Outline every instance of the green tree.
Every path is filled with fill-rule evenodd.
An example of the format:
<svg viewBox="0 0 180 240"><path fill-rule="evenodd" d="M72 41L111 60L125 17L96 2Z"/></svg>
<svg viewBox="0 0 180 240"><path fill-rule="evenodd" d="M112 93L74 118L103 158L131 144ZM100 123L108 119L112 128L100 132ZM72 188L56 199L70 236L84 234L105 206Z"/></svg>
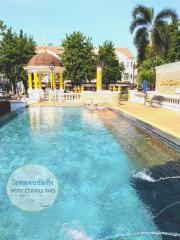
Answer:
<svg viewBox="0 0 180 240"><path fill-rule="evenodd" d="M91 39L84 36L83 33L79 32L73 32L72 34L68 35L66 35L66 38L62 41L63 51L62 56L61 54L62 59L62 63L65 68L66 68L65 73L65 79L70 80L71 80L72 86L79 85L80 85L85 82L90 81L95 78L96 67L95 60L95 55L93 51L93 46L91 42Z"/></svg>
<svg viewBox="0 0 180 240"><path fill-rule="evenodd" d="M169 62L179 61L180 59L180 31L179 26L180 28L180 23L178 21L174 20L172 24L170 26L170 45L168 49L168 58Z"/></svg>
<svg viewBox="0 0 180 240"><path fill-rule="evenodd" d="M137 48L138 52L138 58L139 62L143 61L146 57L147 50L152 55L154 55L160 53L165 49L166 49L167 45L166 44L167 40L164 36L164 31L166 31L167 21L170 17L171 20L175 19L179 19L175 11L171 9L167 8L160 11L155 17L154 14L154 9L150 7L146 7L142 5L138 5L133 9L132 16L133 20L130 26L130 32L132 33L137 29L136 34L135 32L134 42Z"/></svg>
<svg viewBox="0 0 180 240"><path fill-rule="evenodd" d="M0 42L0 72L3 73L6 78L9 79L13 87L14 92L16 93L16 90L17 82L21 81L24 85L26 89L27 88L26 83L26 74L23 68L24 64L26 64L31 57L35 54L35 43L32 38L23 33L22 29L19 34L14 33L11 28L9 28L2 32L2 38Z"/></svg>
<svg viewBox="0 0 180 240"><path fill-rule="evenodd" d="M115 49L113 43L110 41L105 41L103 45L99 47L98 60L98 64L102 66L103 72L103 83L107 89L109 84L114 83L115 83L119 80L121 80L121 77L124 70L124 65L118 61L118 60L115 53Z"/></svg>
<svg viewBox="0 0 180 240"><path fill-rule="evenodd" d="M0 20L0 37L6 28L6 26L2 20Z"/></svg>
<svg viewBox="0 0 180 240"><path fill-rule="evenodd" d="M137 78L137 82L138 88L142 88L142 84L143 80L147 80L147 85L150 90L154 90L155 85L155 81L156 77L155 67L163 64L164 62L164 60L162 58L158 57L154 58L150 58L146 60L145 60L140 64L138 73Z"/></svg>

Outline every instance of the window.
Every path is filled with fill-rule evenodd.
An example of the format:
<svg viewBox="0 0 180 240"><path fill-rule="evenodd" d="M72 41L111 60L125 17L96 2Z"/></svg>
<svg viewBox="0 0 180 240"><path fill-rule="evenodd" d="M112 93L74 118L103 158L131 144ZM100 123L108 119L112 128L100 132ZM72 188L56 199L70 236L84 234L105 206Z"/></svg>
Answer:
<svg viewBox="0 0 180 240"><path fill-rule="evenodd" d="M127 80L128 80L129 76L129 74L128 73L124 73L124 79Z"/></svg>

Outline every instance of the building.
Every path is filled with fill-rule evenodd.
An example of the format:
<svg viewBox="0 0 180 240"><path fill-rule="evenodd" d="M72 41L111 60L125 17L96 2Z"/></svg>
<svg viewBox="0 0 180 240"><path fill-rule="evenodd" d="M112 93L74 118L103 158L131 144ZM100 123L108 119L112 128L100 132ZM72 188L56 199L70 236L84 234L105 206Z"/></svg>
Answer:
<svg viewBox="0 0 180 240"><path fill-rule="evenodd" d="M115 51L115 53L119 61L119 62L124 64L125 70L124 72L121 80L123 81L127 81L131 83L132 84L136 83L135 82L136 73L135 68L135 58L132 54L128 48L116 48Z"/></svg>

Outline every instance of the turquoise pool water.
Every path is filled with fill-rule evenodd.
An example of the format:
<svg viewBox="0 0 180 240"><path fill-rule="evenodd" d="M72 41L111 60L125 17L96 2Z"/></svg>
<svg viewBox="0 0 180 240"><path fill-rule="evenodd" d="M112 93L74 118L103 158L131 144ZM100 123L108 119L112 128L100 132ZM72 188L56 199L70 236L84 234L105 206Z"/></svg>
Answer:
<svg viewBox="0 0 180 240"><path fill-rule="evenodd" d="M140 170L140 166L136 162L131 160L124 148L119 142L115 136L105 125L98 114L89 112L79 107L45 107L41 108L32 108L19 113L14 117L10 114L1 120L0 137L0 240L78 240L117 239L114 235L121 234L144 232L159 232L158 227L154 223L152 214L148 206L144 204L136 190L131 182L132 174ZM13 206L6 193L6 183L11 173L17 168L30 163L38 164L45 166L54 173L59 182L60 188L59 194L53 205L49 208L40 212L25 212ZM162 239L161 236L147 236L119 237L118 239L136 239L140 240L153 239ZM109 238L109 236L114 236L114 238Z"/></svg>

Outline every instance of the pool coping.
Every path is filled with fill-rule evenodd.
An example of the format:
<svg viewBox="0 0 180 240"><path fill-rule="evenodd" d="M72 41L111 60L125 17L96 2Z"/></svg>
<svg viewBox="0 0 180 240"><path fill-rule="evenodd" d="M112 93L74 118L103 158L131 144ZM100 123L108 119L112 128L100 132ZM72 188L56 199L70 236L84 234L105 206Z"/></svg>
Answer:
<svg viewBox="0 0 180 240"><path fill-rule="evenodd" d="M156 127L150 124L135 117L131 115L126 113L121 110L111 107L109 107L109 109L119 114L120 114L120 116L132 123L134 125L145 131L158 140L172 148L178 152L180 152L180 139L164 131L163 131Z"/></svg>

